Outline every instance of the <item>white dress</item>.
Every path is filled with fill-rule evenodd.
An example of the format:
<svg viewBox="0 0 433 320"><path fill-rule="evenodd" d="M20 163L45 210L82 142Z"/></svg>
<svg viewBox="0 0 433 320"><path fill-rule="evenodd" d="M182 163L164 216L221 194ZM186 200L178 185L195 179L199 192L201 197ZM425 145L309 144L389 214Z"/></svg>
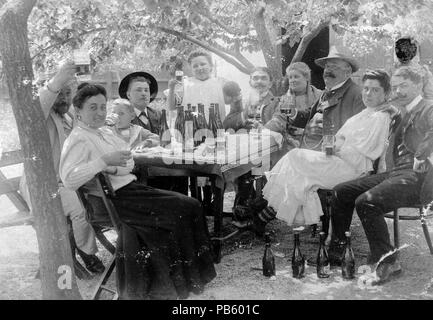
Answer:
<svg viewBox="0 0 433 320"><path fill-rule="evenodd" d="M372 170L374 161L385 154L388 141L388 134L390 122L389 113L377 112L372 108L367 108L356 115L348 119L341 129L336 134L337 139L344 139L339 152L334 156L326 156L323 152L296 148L287 153L274 167L271 171L266 173L268 181L263 190L264 197L272 208L277 212L277 217L292 225L308 225L318 223L320 217L323 213L317 189L322 188L330 189L340 183L354 179Z"/></svg>

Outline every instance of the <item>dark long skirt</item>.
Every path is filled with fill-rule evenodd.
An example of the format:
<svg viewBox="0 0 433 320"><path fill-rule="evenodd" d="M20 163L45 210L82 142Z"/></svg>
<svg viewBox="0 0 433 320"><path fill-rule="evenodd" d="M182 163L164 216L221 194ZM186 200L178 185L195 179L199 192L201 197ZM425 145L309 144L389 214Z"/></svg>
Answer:
<svg viewBox="0 0 433 320"><path fill-rule="evenodd" d="M206 222L199 201L175 192L157 189L133 182L116 191L116 196L112 201L116 208L122 222L117 242L116 270L118 289L120 299L167 299L188 298L189 292L202 293L205 284L211 281L216 275L212 255L210 240ZM97 204L97 198L90 197L89 201L95 211Z"/></svg>

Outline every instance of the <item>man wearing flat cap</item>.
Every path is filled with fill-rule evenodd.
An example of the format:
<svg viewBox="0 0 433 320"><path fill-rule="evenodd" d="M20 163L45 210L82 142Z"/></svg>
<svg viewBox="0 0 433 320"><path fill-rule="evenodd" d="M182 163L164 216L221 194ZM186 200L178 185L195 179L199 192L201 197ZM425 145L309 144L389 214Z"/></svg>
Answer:
<svg viewBox="0 0 433 320"><path fill-rule="evenodd" d="M144 72L134 72L123 78L119 86L119 96L122 98L128 99L131 103L135 110L136 116L131 123L141 126L155 134L159 134L161 112L152 108L148 104L154 100L158 92L158 85L156 79L148 73Z"/></svg>

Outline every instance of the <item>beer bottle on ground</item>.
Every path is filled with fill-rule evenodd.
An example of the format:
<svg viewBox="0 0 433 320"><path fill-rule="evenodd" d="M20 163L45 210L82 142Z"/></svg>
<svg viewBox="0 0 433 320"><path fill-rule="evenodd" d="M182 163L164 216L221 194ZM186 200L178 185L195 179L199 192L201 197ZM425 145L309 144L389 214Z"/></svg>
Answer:
<svg viewBox="0 0 433 320"><path fill-rule="evenodd" d="M273 253L271 249L271 241L269 232L265 232L265 249L264 254L262 259L262 263L263 275L267 277L275 276L276 273L275 268L275 259Z"/></svg>
<svg viewBox="0 0 433 320"><path fill-rule="evenodd" d="M342 268L342 277L345 279L354 279L355 277L355 261L353 251L351 245L351 235L349 231L345 232L346 239L346 243L342 258L341 266Z"/></svg>
<svg viewBox="0 0 433 320"><path fill-rule="evenodd" d="M292 258L292 267L293 277L296 278L301 278L304 276L305 268L305 259L301 252L300 247L300 243L299 232L295 231L294 236L294 246Z"/></svg>
<svg viewBox="0 0 433 320"><path fill-rule="evenodd" d="M319 233L320 240L319 251L318 250L317 261L317 274L318 278L328 278L330 275L330 264L325 244L326 235L323 231Z"/></svg>

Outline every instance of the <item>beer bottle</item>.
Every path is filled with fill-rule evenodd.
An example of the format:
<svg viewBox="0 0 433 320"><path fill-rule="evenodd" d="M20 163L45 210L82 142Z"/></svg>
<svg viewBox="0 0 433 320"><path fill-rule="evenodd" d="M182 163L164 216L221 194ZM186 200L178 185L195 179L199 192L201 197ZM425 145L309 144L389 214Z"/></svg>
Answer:
<svg viewBox="0 0 433 320"><path fill-rule="evenodd" d="M199 102L197 107L198 109L198 120L200 128L201 129L206 129L208 127L205 116L204 109L204 104L200 103Z"/></svg>
<svg viewBox="0 0 433 320"><path fill-rule="evenodd" d="M262 263L263 275L267 277L275 276L276 272L275 271L275 259L273 253L271 249L271 241L269 232L265 232L265 249L264 254L262 259Z"/></svg>
<svg viewBox="0 0 433 320"><path fill-rule="evenodd" d="M212 105L209 108L209 121L208 128L210 132L208 133L212 135L212 137L210 137L215 139L217 135L217 130L218 130L215 119L215 113L214 104L210 104Z"/></svg>
<svg viewBox="0 0 433 320"><path fill-rule="evenodd" d="M351 245L351 235L349 231L348 231L346 232L345 233L346 239L346 243L344 251L342 258L341 266L342 268L342 277L345 279L354 279L355 277L355 261L353 251Z"/></svg>
<svg viewBox="0 0 433 320"><path fill-rule="evenodd" d="M193 119L191 111L191 106L189 105L187 110L185 112L184 133L184 146L185 146L184 150L189 153L193 151L194 145L194 134Z"/></svg>
<svg viewBox="0 0 433 320"><path fill-rule="evenodd" d="M184 135L185 131L184 128L185 116L184 107L182 106L181 105L178 109L178 113L175 122L175 137L178 142L182 143L184 139Z"/></svg>
<svg viewBox="0 0 433 320"><path fill-rule="evenodd" d="M199 102L197 108L198 106L197 124L198 130L203 130L202 133L203 131L201 138L201 143L205 141L206 137L205 130L209 128L208 127L205 116L204 109L204 105L200 103Z"/></svg>
<svg viewBox="0 0 433 320"><path fill-rule="evenodd" d="M160 121L159 135L160 139L160 144L163 148L164 147L169 144L170 144L171 140L171 135L167 121L166 112L165 108L164 110L163 108Z"/></svg>
<svg viewBox="0 0 433 320"><path fill-rule="evenodd" d="M197 106L192 106L191 112L193 124L193 128L194 146L197 147L201 142L201 138L196 137L196 133L198 129L199 130L198 116L197 111Z"/></svg>
<svg viewBox="0 0 433 320"><path fill-rule="evenodd" d="M296 278L301 278L304 276L305 266L305 259L301 252L300 247L300 245L299 232L295 231L294 236L294 246L292 258L292 267L293 277Z"/></svg>
<svg viewBox="0 0 433 320"><path fill-rule="evenodd" d="M216 124L218 129L222 129L224 128L223 125L220 114L219 105L220 104L216 103L214 105L215 112L215 116Z"/></svg>
<svg viewBox="0 0 433 320"><path fill-rule="evenodd" d="M317 274L318 278L328 278L330 275L330 264L325 244L326 235L324 232L320 232L319 235L320 239L319 250L317 256Z"/></svg>

